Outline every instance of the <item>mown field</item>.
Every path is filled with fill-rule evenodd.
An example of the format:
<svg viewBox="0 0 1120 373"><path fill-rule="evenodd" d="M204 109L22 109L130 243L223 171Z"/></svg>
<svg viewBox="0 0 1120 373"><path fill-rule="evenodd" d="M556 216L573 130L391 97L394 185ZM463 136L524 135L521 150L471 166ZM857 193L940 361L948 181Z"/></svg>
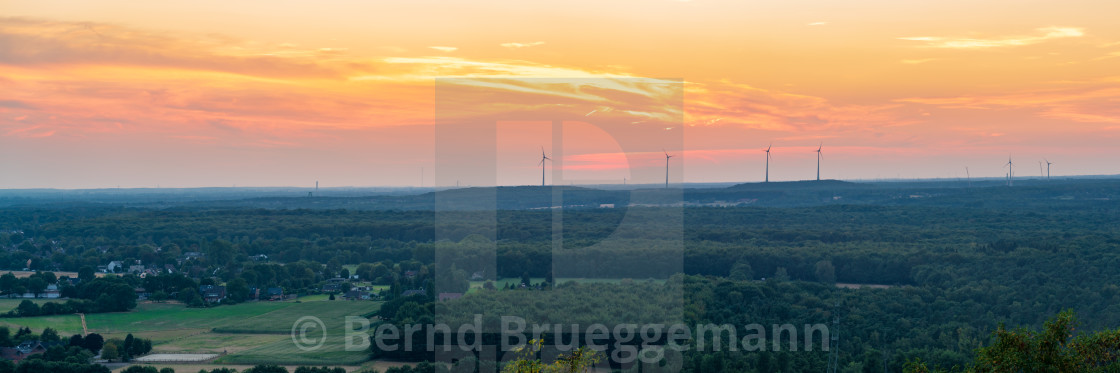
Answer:
<svg viewBox="0 0 1120 373"><path fill-rule="evenodd" d="M344 336L345 320L347 316L362 316L375 311L380 307L380 302L337 300L333 301L317 298L302 298L298 301L276 302L255 302L201 309L189 308L179 304L142 303L133 312L119 313L89 314L85 318L90 332L101 334L107 338L123 337L128 333L153 340L153 351L163 353L214 353L227 354L216 360L216 364L250 365L264 363L287 365L358 365L368 360L368 350L346 351ZM0 319L0 324L13 329L26 326L38 332L47 327L55 328L64 336L81 333L81 321L78 315ZM293 324L305 315L320 318L327 331L327 338L322 347L312 351L303 351L296 346L291 335ZM1 300L0 307L15 307L19 301ZM318 329L311 329L308 337L317 338L322 334Z"/></svg>
<svg viewBox="0 0 1120 373"><path fill-rule="evenodd" d="M140 364L147 366L154 366L158 368L172 368L177 372L186 373L195 372L201 370L209 371L218 368L231 368L240 372L253 367L253 365L223 364ZM365 372L372 371L383 372L389 368L405 365L410 365L405 363L392 361L368 361L360 365L350 366L342 366L348 372ZM298 365L286 365L285 368L290 372L294 372ZM121 367L112 371L115 372L120 372L128 367Z"/></svg>
<svg viewBox="0 0 1120 373"><path fill-rule="evenodd" d="M4 313L14 309L25 299L17 298L12 299L8 298L0 298L0 313ZM36 303L40 305L48 301L47 299L29 299Z"/></svg>

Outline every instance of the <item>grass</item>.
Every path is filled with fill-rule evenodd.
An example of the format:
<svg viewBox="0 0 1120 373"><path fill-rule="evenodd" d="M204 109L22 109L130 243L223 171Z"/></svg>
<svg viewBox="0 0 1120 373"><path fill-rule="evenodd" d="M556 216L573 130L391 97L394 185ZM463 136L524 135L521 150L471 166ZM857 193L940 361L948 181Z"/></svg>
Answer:
<svg viewBox="0 0 1120 373"><path fill-rule="evenodd" d="M14 275L18 278L25 278L30 276L36 273L36 271L8 270L0 270L0 274L12 273ZM58 277L66 276L70 278L75 278L79 277L77 272L56 271L51 271ZM95 272L95 277L103 277L107 275L107 273Z"/></svg>
<svg viewBox="0 0 1120 373"><path fill-rule="evenodd" d="M335 300L337 301L323 301L294 303L290 306L248 318L242 318L235 324L216 328L217 332L227 331L249 333L280 333L287 334L291 332L292 325L300 318L306 316L312 316L317 317L323 321L328 330L343 330L346 316L360 316L379 309L381 302Z"/></svg>
<svg viewBox="0 0 1120 373"><path fill-rule="evenodd" d="M298 348L289 335L283 335L282 339L247 350L221 357L215 362L233 364L265 364L263 363L286 365L358 365L368 360L369 354L368 349L357 349L349 352L346 347L345 337L338 333L334 335L328 333L328 337L321 347L312 351L304 351Z"/></svg>
<svg viewBox="0 0 1120 373"><path fill-rule="evenodd" d="M17 328L26 327L32 329L35 333L39 333L44 329L48 327L59 331L59 334L67 336L81 333L82 329L81 326L80 317L76 315L57 315L53 316L48 316L25 318L8 318L0 319L0 326L7 326L14 333Z"/></svg>
<svg viewBox="0 0 1120 373"><path fill-rule="evenodd" d="M368 360L368 350L348 351L345 347L344 331L346 316L361 316L379 309L381 302L340 300L332 301L320 300L316 297L303 297L300 301L274 302L254 302L200 309L188 308L179 304L142 303L133 312L86 314L86 320L90 332L98 333L107 338L121 338L130 333L138 337L152 339L154 351L165 353L229 353L219 359L218 363L250 365L265 363L287 365L357 365ZM25 318L0 319L0 325L7 325L12 329L25 325L38 333L46 327L54 328L65 336L81 333L80 318L76 314ZM328 337L321 349L309 352L302 351L295 344L290 335L294 322L305 316L318 317L324 324ZM0 302L0 307L18 304L18 302ZM197 371L199 365L192 365L191 371Z"/></svg>
<svg viewBox="0 0 1120 373"><path fill-rule="evenodd" d="M106 339L118 338L123 340L129 334L139 338L150 339L154 345L158 345L201 334L209 333L210 329L175 329L171 330L157 330L133 332L123 332L99 333Z"/></svg>
<svg viewBox="0 0 1120 373"><path fill-rule="evenodd" d="M0 313L5 313L18 307L18 306L24 299L18 298L12 299L4 298L0 298ZM44 303L51 301L59 302L64 304L65 300L61 300L39 299L27 299L41 306Z"/></svg>
<svg viewBox="0 0 1120 373"><path fill-rule="evenodd" d="M253 365L208 364L157 364L137 364L143 366L152 366L158 369L167 368L172 368L175 372L184 373L196 372L200 370L210 371L219 368L231 368L240 372L253 367ZM342 366L348 372L354 372L365 368L364 366L360 367L356 366ZM284 366L288 372L294 372L298 365L288 365ZM120 372L128 367L122 367L112 370L114 372ZM395 366L390 363L384 366ZM333 367L338 365L329 365ZM378 371L384 371L383 368Z"/></svg>
<svg viewBox="0 0 1120 373"><path fill-rule="evenodd" d="M207 332L183 337L153 346L153 352L158 353L236 353L283 340L289 340L290 336L271 334L231 334Z"/></svg>
<svg viewBox="0 0 1120 373"><path fill-rule="evenodd" d="M150 303L140 304L133 312L113 313L87 314L86 319L90 332L109 333L176 330L177 329L207 329L235 325L245 319L298 305L293 302L249 302L230 306L221 306L210 308L190 308L177 304L162 304Z"/></svg>

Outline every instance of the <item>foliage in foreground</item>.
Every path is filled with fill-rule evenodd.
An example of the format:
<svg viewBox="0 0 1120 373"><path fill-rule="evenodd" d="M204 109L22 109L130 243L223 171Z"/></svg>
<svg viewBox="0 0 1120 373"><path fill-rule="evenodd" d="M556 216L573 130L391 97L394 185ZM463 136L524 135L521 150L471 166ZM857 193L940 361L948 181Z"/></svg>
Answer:
<svg viewBox="0 0 1120 373"><path fill-rule="evenodd" d="M1068 309L1046 322L1041 333L1024 328L1009 330L1001 325L993 334L994 341L991 345L977 349L975 359L967 371L981 373L1023 372L1120 372L1120 329L1110 330L1084 335L1074 335L1078 324L1072 311ZM932 371L918 359L907 364L904 371L908 373L922 373Z"/></svg>
<svg viewBox="0 0 1120 373"><path fill-rule="evenodd" d="M603 358L602 353L585 347L581 347L566 355L562 354L551 364L545 364L534 357L540 351L542 340L531 340L529 344L520 347L517 351L517 359L509 363L502 368L501 373L580 373L587 372Z"/></svg>

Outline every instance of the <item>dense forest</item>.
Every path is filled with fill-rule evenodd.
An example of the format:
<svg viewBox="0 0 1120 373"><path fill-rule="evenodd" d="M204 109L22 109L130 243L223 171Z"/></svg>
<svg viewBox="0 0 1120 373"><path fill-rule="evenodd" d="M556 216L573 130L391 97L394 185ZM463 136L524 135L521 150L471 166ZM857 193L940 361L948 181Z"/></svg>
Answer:
<svg viewBox="0 0 1120 373"><path fill-rule="evenodd" d="M1000 324L1037 327L1061 310L1072 309L1083 317L1084 331L1120 326L1120 240L1118 183L1105 179L1007 187L921 184L813 184L791 191L756 185L678 192L685 206L626 206L627 191L609 191L618 208L525 209L538 199L519 196L541 192L520 188L494 194L514 208L494 212L462 210L314 208L309 200L289 198L298 209L262 208L262 200L192 202L166 207L84 202L12 205L0 212L0 269L83 272L116 261L172 270L186 279L146 285L170 292L210 282L242 289L278 286L293 292L305 291L343 273L343 265L359 265L353 275L392 287L380 316L386 323L457 317L482 309L525 313L547 310L552 317L583 322L601 320L730 324L829 323L839 316L840 354L846 371L898 371L913 358L941 368L966 364ZM789 352L691 351L683 355L684 371L797 371L825 369L827 353ZM476 272L485 280L541 278L548 284L520 289L481 289L436 308L433 294L448 289L466 289L466 277ZM586 205L602 202L596 192L582 191L570 200ZM565 278L630 278L625 282L567 283ZM399 296L407 289L428 289L426 296L409 299ZM375 197L322 198L328 208L343 200ZM749 202L702 207L707 201L745 201ZM283 207L282 198L268 197L267 207ZM679 216L678 225L649 217ZM416 199L422 196L376 196L380 199ZM680 308L661 307L676 295ZM556 231L555 218L562 218L562 230Z"/></svg>

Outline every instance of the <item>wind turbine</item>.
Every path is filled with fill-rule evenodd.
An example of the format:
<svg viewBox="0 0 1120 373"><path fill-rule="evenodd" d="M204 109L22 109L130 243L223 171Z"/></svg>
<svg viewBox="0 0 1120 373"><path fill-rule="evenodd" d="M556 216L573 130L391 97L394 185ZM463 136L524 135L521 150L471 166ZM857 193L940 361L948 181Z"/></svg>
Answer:
<svg viewBox="0 0 1120 373"><path fill-rule="evenodd" d="M547 161L551 161L551 159L550 158L546 156L543 146L541 147L542 153L542 157L539 166L541 166L542 170L542 186L545 186L545 162Z"/></svg>
<svg viewBox="0 0 1120 373"><path fill-rule="evenodd" d="M1041 161L1039 161L1040 173L1040 178L1045 177L1042 164L1044 163Z"/></svg>
<svg viewBox="0 0 1120 373"><path fill-rule="evenodd" d="M770 153L772 145L772 142L765 151L766 155L766 165L765 182L769 182L768 176L769 166L769 162L771 158L771 154Z"/></svg>
<svg viewBox="0 0 1120 373"><path fill-rule="evenodd" d="M971 187L971 181L969 169L966 165L966 174L969 190Z"/></svg>
<svg viewBox="0 0 1120 373"><path fill-rule="evenodd" d="M1011 158L1009 155L1008 169L1009 169L1008 173L1009 181L1009 186L1013 186L1014 178L1013 161L1012 163Z"/></svg>
<svg viewBox="0 0 1120 373"><path fill-rule="evenodd" d="M823 146L823 142L822 142L816 151L817 155L818 155L817 160L817 176L816 180L820 182L820 163L823 156L821 149Z"/></svg>
<svg viewBox="0 0 1120 373"><path fill-rule="evenodd" d="M1044 160L1046 163L1046 178L1048 182L1050 179L1050 166L1053 164L1044 158Z"/></svg>
<svg viewBox="0 0 1120 373"><path fill-rule="evenodd" d="M669 185L669 159L673 157L674 156L669 154L663 149L666 159L666 171L665 188L667 189Z"/></svg>

